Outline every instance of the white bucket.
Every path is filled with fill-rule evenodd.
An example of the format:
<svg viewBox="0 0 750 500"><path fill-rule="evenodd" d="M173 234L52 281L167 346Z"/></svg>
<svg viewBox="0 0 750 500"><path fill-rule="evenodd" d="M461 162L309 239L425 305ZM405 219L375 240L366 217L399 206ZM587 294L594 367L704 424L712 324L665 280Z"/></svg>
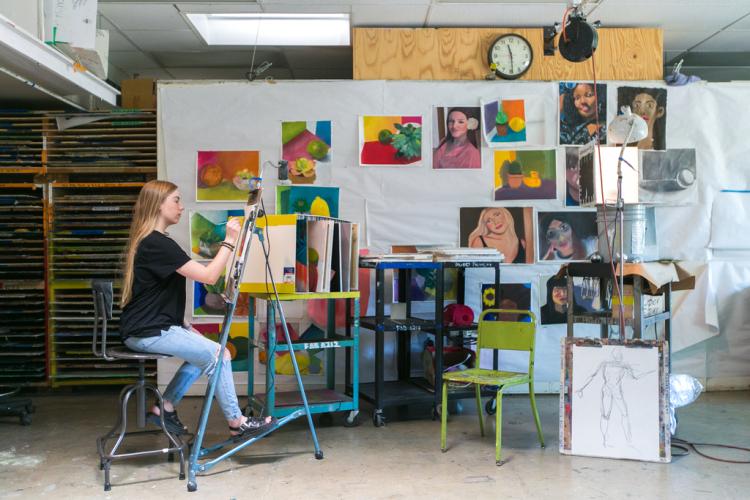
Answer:
<svg viewBox="0 0 750 500"><path fill-rule="evenodd" d="M656 233L654 225L655 218L652 207L648 207L643 204L625 204L623 212L624 238L624 248L625 262L642 262L657 258L656 251ZM610 247L612 251L612 257L615 261L619 261L620 244L618 223L616 219L616 206L597 204L598 251L604 262L610 262ZM617 239L614 234L618 233Z"/></svg>

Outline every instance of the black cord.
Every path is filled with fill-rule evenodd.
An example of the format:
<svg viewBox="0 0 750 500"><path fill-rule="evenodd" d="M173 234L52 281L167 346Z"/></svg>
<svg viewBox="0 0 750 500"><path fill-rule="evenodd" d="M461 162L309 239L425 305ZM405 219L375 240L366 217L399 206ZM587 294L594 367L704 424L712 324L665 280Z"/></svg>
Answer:
<svg viewBox="0 0 750 500"><path fill-rule="evenodd" d="M690 450L703 457L708 459L725 463L738 464L750 464L750 460L734 460L716 457L705 453L699 450L698 447L710 447L726 449L738 450L746 452L750 455L750 448L732 445L709 443L696 443L678 438L672 438L671 442L673 447L675 447L683 451L684 453L672 454L676 456L684 456L689 454Z"/></svg>
<svg viewBox="0 0 750 500"><path fill-rule="evenodd" d="M271 245L270 240L269 222L262 197L260 199L260 207L262 215L265 221L265 238L259 238L261 248L264 254L266 264L264 268L266 289L268 290L269 278L273 280L272 275L269 275L269 262ZM275 319L272 325L270 319L266 314L267 334L267 346L268 346L270 335L274 335L275 340L276 334ZM271 384L268 386L266 394L266 402L269 394L274 390L276 373L272 373ZM276 355L276 341L274 340L274 348L271 350L266 349L268 353L266 363L270 363L271 357ZM295 355L292 351L290 355ZM268 242L268 247L265 246ZM272 288L275 290L275 286Z"/></svg>

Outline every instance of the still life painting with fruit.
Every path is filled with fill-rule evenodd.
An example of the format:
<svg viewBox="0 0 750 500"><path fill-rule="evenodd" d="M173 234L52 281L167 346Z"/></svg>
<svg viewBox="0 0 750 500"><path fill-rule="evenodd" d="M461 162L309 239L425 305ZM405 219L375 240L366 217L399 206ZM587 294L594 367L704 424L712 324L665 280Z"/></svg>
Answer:
<svg viewBox="0 0 750 500"><path fill-rule="evenodd" d="M289 180L294 184L312 184L317 176L317 168L323 164L330 165L332 161L332 147L331 121L284 121L282 125L282 158L288 162Z"/></svg>
<svg viewBox="0 0 750 500"><path fill-rule="evenodd" d="M259 151L199 151L197 163L197 182L196 201L246 201L250 187L250 180L259 175Z"/></svg>
<svg viewBox="0 0 750 500"><path fill-rule="evenodd" d="M491 147L500 147L508 143L522 143L527 141L525 103L524 99L499 99L487 102L482 102L482 111L483 133L486 143Z"/></svg>
<svg viewBox="0 0 750 500"><path fill-rule="evenodd" d="M493 192L495 201L518 200L556 199L556 156L554 148L544 150L495 150L494 155L494 183Z"/></svg>

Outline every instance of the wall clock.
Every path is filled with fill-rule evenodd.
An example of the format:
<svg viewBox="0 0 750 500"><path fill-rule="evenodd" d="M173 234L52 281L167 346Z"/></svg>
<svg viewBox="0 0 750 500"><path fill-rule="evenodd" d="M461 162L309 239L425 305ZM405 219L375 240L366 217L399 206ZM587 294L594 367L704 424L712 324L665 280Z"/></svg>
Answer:
<svg viewBox="0 0 750 500"><path fill-rule="evenodd" d="M498 77L505 79L516 79L523 75L530 68L533 58L533 52L530 43L522 36L515 34L507 34L499 37L491 44L488 53L488 62Z"/></svg>

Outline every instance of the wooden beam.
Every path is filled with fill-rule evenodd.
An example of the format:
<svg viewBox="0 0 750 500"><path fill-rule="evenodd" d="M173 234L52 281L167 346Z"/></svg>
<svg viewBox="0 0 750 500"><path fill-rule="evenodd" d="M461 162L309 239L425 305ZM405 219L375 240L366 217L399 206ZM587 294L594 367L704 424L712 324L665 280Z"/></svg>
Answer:
<svg viewBox="0 0 750 500"><path fill-rule="evenodd" d="M574 64L562 58L556 50L554 56L543 56L543 28L354 28L353 33L353 67L355 80L483 80L490 72L487 60L487 53L492 42L502 34L515 33L525 37L531 44L534 54L532 65L522 80L556 81L561 80L593 80L592 60ZM663 78L663 34L660 28L603 28L598 30L599 42L594 56L597 80L659 80Z"/></svg>

